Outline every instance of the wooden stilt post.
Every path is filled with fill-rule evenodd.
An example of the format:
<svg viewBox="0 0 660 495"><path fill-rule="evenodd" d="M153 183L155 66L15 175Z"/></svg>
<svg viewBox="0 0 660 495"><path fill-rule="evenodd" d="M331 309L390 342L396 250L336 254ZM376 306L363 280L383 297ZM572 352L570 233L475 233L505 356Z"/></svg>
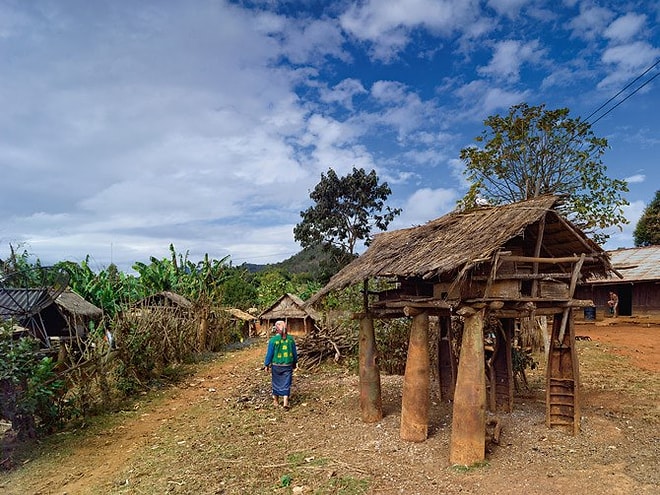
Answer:
<svg viewBox="0 0 660 495"><path fill-rule="evenodd" d="M429 319L427 312L418 312L406 307L406 313L413 316L404 378L401 417L400 436L403 440L415 442L422 442L426 440L428 432L430 373L430 366L428 336Z"/></svg>
<svg viewBox="0 0 660 495"><path fill-rule="evenodd" d="M455 356L452 350L452 326L451 317L447 316L441 316L439 320L440 325L440 329L438 345L438 370L441 400L449 402L453 400L456 381L457 365Z"/></svg>
<svg viewBox="0 0 660 495"><path fill-rule="evenodd" d="M495 353L492 360L493 377L490 384L492 396L492 412L502 410L509 413L513 410L514 383L513 378L512 345L514 330L514 320L511 318L502 319L503 329L497 332L497 343Z"/></svg>
<svg viewBox="0 0 660 495"><path fill-rule="evenodd" d="M454 402L450 448L450 463L468 466L485 460L485 421L486 399L483 330L484 310L475 311L470 308L465 308L459 314L464 317L464 325Z"/></svg>
<svg viewBox="0 0 660 495"><path fill-rule="evenodd" d="M362 419L364 422L371 423L381 420L383 416L382 407L380 375L379 368L376 361L377 356L373 318L371 315L367 314L361 318L360 323L359 346L359 372L360 406Z"/></svg>

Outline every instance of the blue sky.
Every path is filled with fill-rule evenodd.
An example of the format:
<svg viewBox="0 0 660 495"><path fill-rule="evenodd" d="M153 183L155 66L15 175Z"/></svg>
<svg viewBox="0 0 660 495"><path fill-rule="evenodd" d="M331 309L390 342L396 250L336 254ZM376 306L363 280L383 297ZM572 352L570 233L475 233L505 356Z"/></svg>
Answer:
<svg viewBox="0 0 660 495"><path fill-rule="evenodd" d="M519 103L571 109L571 116L585 118L660 60L659 1L537 0L370 0L361 2L285 1L174 1L0 0L0 259L9 253L9 243L27 250L46 263L91 258L93 268L105 268L111 261L128 271L133 262L169 256L169 243L196 262L206 253L217 260L229 255L233 264L283 261L300 250L291 233L303 210L310 206L309 193L329 168L344 176L356 166L375 171L393 190L388 205L404 209L389 230L420 224L448 213L466 191L459 154L484 128L483 119ZM617 230L605 248L631 247L633 226L660 186L660 78L659 64L590 119L595 135L609 139L610 148L603 159L610 176L630 181L626 214L631 223L622 233Z"/></svg>

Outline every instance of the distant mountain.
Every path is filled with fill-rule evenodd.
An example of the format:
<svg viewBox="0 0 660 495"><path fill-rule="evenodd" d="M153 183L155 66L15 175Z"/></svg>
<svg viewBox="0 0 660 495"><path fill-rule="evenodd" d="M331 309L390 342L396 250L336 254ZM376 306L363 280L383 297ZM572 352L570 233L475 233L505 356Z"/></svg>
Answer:
<svg viewBox="0 0 660 495"><path fill-rule="evenodd" d="M305 249L285 260L277 263L261 265L244 263L242 266L246 268L249 272L254 273L264 270L271 269L279 269L294 274L307 274L310 278L324 283L344 265L339 261L342 257L342 253L337 250L330 252L318 245Z"/></svg>

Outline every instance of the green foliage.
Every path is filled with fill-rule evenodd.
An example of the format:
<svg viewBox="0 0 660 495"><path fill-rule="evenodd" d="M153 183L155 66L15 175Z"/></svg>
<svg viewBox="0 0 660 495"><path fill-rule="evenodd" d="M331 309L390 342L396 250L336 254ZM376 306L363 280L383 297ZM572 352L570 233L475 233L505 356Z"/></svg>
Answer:
<svg viewBox="0 0 660 495"><path fill-rule="evenodd" d="M405 371L409 339L410 319L404 318L399 318L390 320L378 320L375 322L376 342L379 368L382 372L393 375L403 375Z"/></svg>
<svg viewBox="0 0 660 495"><path fill-rule="evenodd" d="M86 300L102 309L109 318L114 317L122 308L126 304L145 296L144 289L136 277L119 272L116 266L112 264L105 270L101 270L97 273L90 267L89 256L79 264L69 261L59 262L56 266L66 271L70 277L69 284L70 288Z"/></svg>
<svg viewBox="0 0 660 495"><path fill-rule="evenodd" d="M295 293L295 288L290 275L280 270L272 269L260 273L255 277L257 284L257 307L265 309L273 304L282 296L287 293Z"/></svg>
<svg viewBox="0 0 660 495"><path fill-rule="evenodd" d="M564 199L559 209L582 229L593 234L597 241L607 240L606 234L594 232L615 225L620 226L627 223L622 210L628 203L621 194L629 191L626 181L609 178L601 159L608 145L607 140L594 135L589 124L578 118L569 118L569 109L546 110L544 105L531 107L524 103L510 107L509 114L504 116L496 115L488 117L484 123L487 128L475 139L480 146L470 146L461 150L460 156L466 165L465 175L472 187L458 205L465 209L474 207L479 196L493 204L504 204L549 194L560 196Z"/></svg>
<svg viewBox="0 0 660 495"><path fill-rule="evenodd" d="M320 244L315 244L306 247L301 251L288 259L276 264L272 265L272 268L283 270L294 275L300 276L312 281L318 282L321 286L326 284L332 276L340 270L346 263L346 254L338 248L331 246L323 246Z"/></svg>
<svg viewBox="0 0 660 495"><path fill-rule="evenodd" d="M252 281L254 277L242 268L230 268L222 285L222 301L225 306L239 308L245 310L254 306L258 296L258 291Z"/></svg>
<svg viewBox="0 0 660 495"><path fill-rule="evenodd" d="M634 238L635 246L642 247L656 245L660 245L660 189L655 194L653 201L646 207L640 219L637 224L633 234Z"/></svg>
<svg viewBox="0 0 660 495"><path fill-rule="evenodd" d="M59 394L63 387L63 382L57 378L54 369L54 363L51 358L42 356L39 352L39 342L29 337L16 338L13 334L11 322L0 322L0 329L0 399L0 416L10 421L13 428L20 437L35 437L38 433L52 431L59 419Z"/></svg>
<svg viewBox="0 0 660 495"><path fill-rule="evenodd" d="M292 480L292 476L288 474L285 474L280 477L280 482L279 486L282 487L289 487L291 484Z"/></svg>
<svg viewBox="0 0 660 495"><path fill-rule="evenodd" d="M524 374L525 370L528 368L532 370L536 369L538 367L539 363L533 358L531 350L525 350L515 346L512 346L512 369L514 373Z"/></svg>
<svg viewBox="0 0 660 495"><path fill-rule="evenodd" d="M379 178L373 170L367 174L364 169L358 169L354 167L352 173L340 178L331 167L326 174L321 174L321 179L309 196L316 204L301 213L302 220L294 229L294 238L301 243L303 248L318 245L328 248L335 247L344 256L341 262L342 266L352 259L356 251L356 243L361 240L368 246L374 229L386 230L388 225L402 210L385 207L385 202L391 193L391 190L386 182L379 185Z"/></svg>
<svg viewBox="0 0 660 495"><path fill-rule="evenodd" d="M15 247L11 244L9 244L10 254L8 258L4 261L0 259L0 275L13 273L16 272L26 272L32 268L42 266L38 258L34 263L30 261L30 255L27 250L23 250L21 253L17 253Z"/></svg>

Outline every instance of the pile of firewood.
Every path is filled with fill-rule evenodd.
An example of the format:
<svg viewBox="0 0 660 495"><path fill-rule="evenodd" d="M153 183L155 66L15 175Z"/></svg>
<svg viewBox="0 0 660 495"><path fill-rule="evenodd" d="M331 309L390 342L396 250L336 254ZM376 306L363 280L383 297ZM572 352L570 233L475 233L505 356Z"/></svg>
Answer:
<svg viewBox="0 0 660 495"><path fill-rule="evenodd" d="M357 336L346 330L336 325L336 327L320 329L316 328L307 335L301 338L297 339L296 344L298 356L298 364L301 368L308 369L315 368L325 361L331 359L337 362L342 358L353 352L358 343Z"/></svg>

